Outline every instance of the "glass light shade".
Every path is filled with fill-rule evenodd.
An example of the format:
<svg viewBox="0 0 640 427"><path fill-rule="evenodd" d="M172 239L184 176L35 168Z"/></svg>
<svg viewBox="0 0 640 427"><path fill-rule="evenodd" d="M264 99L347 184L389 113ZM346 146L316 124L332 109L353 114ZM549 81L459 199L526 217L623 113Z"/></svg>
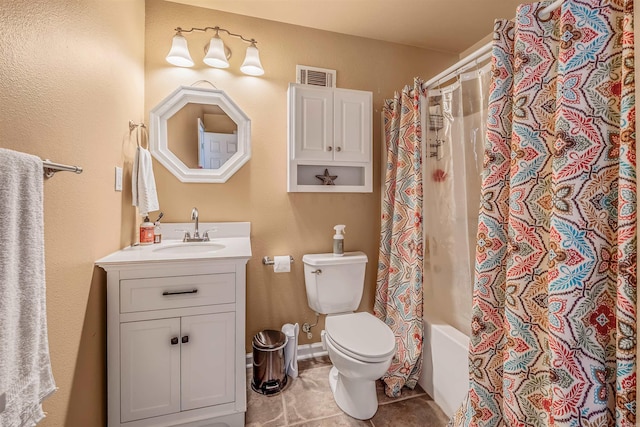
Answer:
<svg viewBox="0 0 640 427"><path fill-rule="evenodd" d="M166 59L170 64L182 67L192 67L194 63L190 55L185 37L178 33L173 38L172 45L170 51L166 57Z"/></svg>
<svg viewBox="0 0 640 427"><path fill-rule="evenodd" d="M256 46L252 43L247 49L246 55L243 63L239 69L245 74L253 76L260 76L264 74L264 70L262 67L259 56L259 52Z"/></svg>
<svg viewBox="0 0 640 427"><path fill-rule="evenodd" d="M203 60L204 63L212 67L219 68L229 68L229 63L226 56L225 51L224 43L220 37L216 35L211 40L209 44L209 48Z"/></svg>

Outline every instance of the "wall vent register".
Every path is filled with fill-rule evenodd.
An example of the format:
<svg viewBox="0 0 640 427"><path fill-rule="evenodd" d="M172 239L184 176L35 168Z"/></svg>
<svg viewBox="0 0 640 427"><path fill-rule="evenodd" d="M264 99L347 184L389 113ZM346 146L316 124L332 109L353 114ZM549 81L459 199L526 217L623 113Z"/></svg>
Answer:
<svg viewBox="0 0 640 427"><path fill-rule="evenodd" d="M336 88L336 70L313 67L301 65L296 66L297 83L315 86Z"/></svg>

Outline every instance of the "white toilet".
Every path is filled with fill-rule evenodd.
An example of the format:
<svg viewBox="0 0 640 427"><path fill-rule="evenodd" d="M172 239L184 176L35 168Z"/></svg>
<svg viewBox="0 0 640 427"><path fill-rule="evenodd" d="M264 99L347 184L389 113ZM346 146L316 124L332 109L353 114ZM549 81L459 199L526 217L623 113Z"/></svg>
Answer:
<svg viewBox="0 0 640 427"><path fill-rule="evenodd" d="M307 297L309 306L318 313L327 315L325 323L325 330L321 332L322 341L334 366L331 370L329 380L336 403L346 413L354 418L365 420L371 418L376 413L378 405L375 381L387 371L395 351L395 340L393 332L385 323L367 312L355 313L363 293L367 255L361 252L348 252L340 257L330 254L308 254L303 256Z"/></svg>

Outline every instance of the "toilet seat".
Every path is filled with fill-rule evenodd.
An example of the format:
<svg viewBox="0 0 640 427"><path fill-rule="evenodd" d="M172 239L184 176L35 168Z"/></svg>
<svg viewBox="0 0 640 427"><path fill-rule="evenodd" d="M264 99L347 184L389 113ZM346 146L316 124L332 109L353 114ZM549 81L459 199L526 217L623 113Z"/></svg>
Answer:
<svg viewBox="0 0 640 427"><path fill-rule="evenodd" d="M339 315L327 316L325 323L326 336L335 347L347 355L364 362L380 362L388 360L395 351L395 337L390 328L383 322L374 316L366 312L359 312Z"/></svg>

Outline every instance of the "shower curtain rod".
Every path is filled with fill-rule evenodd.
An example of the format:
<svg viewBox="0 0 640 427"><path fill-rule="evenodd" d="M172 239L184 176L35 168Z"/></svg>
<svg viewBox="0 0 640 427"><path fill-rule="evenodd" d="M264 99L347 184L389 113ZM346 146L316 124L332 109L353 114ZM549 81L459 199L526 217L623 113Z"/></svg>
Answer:
<svg viewBox="0 0 640 427"><path fill-rule="evenodd" d="M493 42L489 42L478 49L432 78L423 84L423 88L427 89L435 85L455 77L460 74L471 66L476 65L491 57L492 46ZM563 0L557 0L541 11L540 15L543 16L559 8L562 4Z"/></svg>
<svg viewBox="0 0 640 427"><path fill-rule="evenodd" d="M443 71L423 84L423 88L427 89L442 82L444 82L459 75L471 66L475 65L491 57L491 51L493 43L489 42L481 47L477 50Z"/></svg>

